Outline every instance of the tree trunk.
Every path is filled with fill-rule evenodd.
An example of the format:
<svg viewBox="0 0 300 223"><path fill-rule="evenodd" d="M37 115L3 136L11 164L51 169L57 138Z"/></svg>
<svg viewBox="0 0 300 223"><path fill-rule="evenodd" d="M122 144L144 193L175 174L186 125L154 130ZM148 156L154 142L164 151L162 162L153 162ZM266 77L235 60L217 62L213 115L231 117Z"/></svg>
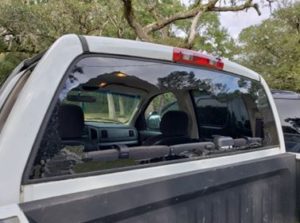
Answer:
<svg viewBox="0 0 300 223"><path fill-rule="evenodd" d="M116 114L114 102L113 95L110 93L107 94L108 107L109 119L113 119L112 120L116 119Z"/></svg>
<svg viewBox="0 0 300 223"><path fill-rule="evenodd" d="M124 116L125 114L124 105L124 101L122 96L119 96L119 104L120 112L120 116Z"/></svg>

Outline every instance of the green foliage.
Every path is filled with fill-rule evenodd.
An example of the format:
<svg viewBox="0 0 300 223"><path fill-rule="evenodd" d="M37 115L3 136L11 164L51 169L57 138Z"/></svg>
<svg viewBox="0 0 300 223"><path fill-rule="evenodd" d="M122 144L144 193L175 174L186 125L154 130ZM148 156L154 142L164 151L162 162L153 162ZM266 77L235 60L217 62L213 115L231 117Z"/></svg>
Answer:
<svg viewBox="0 0 300 223"><path fill-rule="evenodd" d="M134 37L130 29L126 29L126 21L118 16L118 12L122 10L122 7L114 1L110 0L87 1L83 0L48 0L47 3L33 4L21 4L19 0L15 0L14 3L1 5L0 8L0 26L4 27L9 34L13 35L13 45L10 50L18 50L35 53L48 47L52 42L63 34L74 33L78 34L116 36L126 38L134 38Z"/></svg>
<svg viewBox="0 0 300 223"><path fill-rule="evenodd" d="M28 56L28 55L20 53L10 53L6 54L0 54L0 83L1 83L6 79L7 75L8 74L15 68L17 64Z"/></svg>
<svg viewBox="0 0 300 223"><path fill-rule="evenodd" d="M149 105L151 111L146 111L149 113L154 111L159 113L157 114L161 114L161 110L166 106L171 103L176 101L176 98L174 94L169 92L157 96L151 101L151 105Z"/></svg>
<svg viewBox="0 0 300 223"><path fill-rule="evenodd" d="M159 1L155 0L133 0L133 4L136 10L136 16L138 20L142 25L146 25L152 22L155 22L156 20L157 19L169 17L169 16L174 14L183 10L184 6L182 5L180 0L163 0Z"/></svg>
<svg viewBox="0 0 300 223"><path fill-rule="evenodd" d="M222 27L217 13L207 12L202 15L197 28L197 34L192 49L197 50L205 51L209 53L228 58L232 58L236 51L236 47L234 41L229 35L227 30ZM160 1L152 0L135 0L133 3L138 21L144 26L160 20L185 10L187 6L183 5L180 0L164 0ZM192 21L191 19L185 19L183 20L179 20L162 29L155 32L152 36L154 42L164 44L181 47L186 47L186 39L179 36L185 36L189 33Z"/></svg>
<svg viewBox="0 0 300 223"><path fill-rule="evenodd" d="M65 34L73 33L78 34L114 37L132 39L138 38L135 33L126 20L123 13L123 5L121 0L4 0L0 7L0 82L23 58L31 56L48 48L56 39ZM221 27L218 14L214 13L204 13L199 22L196 38L192 48L225 57L232 58L235 52L235 47L234 42L230 37L225 29ZM132 0L136 18L138 19L140 24L146 25L185 10L188 6L182 5L181 0ZM153 38L153 42L174 46L185 47L186 39L182 37L188 35L192 20L186 19L184 20L179 20L151 34Z"/></svg>
<svg viewBox="0 0 300 223"><path fill-rule="evenodd" d="M14 56L18 59L20 53L25 53L27 57L35 54L48 48L56 39L65 34L73 33L77 34L109 36L123 38L136 38L133 32L128 26L125 20L120 14L122 7L116 0L100 0L96 1L78 0L54 0L42 1L38 4L32 4L29 0L27 5L20 0L12 0L5 4L0 4L0 55L2 51L2 58L0 74L1 79L20 61L10 61L8 57Z"/></svg>
<svg viewBox="0 0 300 223"><path fill-rule="evenodd" d="M300 4L299 2L289 7L280 9L274 13L273 17L265 21L260 25L251 27L246 29L241 33L239 38L242 45L241 48L241 54L239 60L246 66L262 74L272 88L285 89L300 91L300 65L299 61L300 55Z"/></svg>
<svg viewBox="0 0 300 223"><path fill-rule="evenodd" d="M215 55L225 57L231 59L236 54L237 50L235 43L232 37L231 38L226 29L222 27L220 22L219 17L216 13L210 13L205 13L201 19L200 24L198 28L198 34L193 48L197 50L202 50Z"/></svg>

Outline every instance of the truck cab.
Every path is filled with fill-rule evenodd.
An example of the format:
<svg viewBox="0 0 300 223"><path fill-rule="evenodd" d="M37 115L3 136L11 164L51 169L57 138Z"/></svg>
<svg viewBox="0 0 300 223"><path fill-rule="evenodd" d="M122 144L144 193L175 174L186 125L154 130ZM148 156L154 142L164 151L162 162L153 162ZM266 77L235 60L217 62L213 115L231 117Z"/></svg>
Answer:
<svg viewBox="0 0 300 223"><path fill-rule="evenodd" d="M66 35L57 40L46 52L22 63L14 70L1 89L0 100L0 178L0 222L118 222L293 222L296 218L296 155L286 153L280 121L270 89L259 74L230 61L189 50L142 42L101 37Z"/></svg>

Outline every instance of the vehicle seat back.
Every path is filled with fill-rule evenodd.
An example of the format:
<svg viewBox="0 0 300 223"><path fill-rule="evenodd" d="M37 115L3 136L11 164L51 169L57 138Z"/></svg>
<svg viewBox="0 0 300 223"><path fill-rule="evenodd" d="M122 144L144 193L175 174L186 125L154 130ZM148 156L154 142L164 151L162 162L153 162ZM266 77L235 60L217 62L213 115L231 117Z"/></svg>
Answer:
<svg viewBox="0 0 300 223"><path fill-rule="evenodd" d="M162 118L162 119L160 123L160 130L162 134L148 138L144 143L144 145L170 145L181 144L193 142L195 141L188 137L188 116L185 112L181 111L168 111Z"/></svg>
<svg viewBox="0 0 300 223"><path fill-rule="evenodd" d="M80 106L75 105L71 104L64 104L60 106L58 118L59 118L59 133L62 140L65 141L79 140L82 138L84 126L84 115L82 110Z"/></svg>

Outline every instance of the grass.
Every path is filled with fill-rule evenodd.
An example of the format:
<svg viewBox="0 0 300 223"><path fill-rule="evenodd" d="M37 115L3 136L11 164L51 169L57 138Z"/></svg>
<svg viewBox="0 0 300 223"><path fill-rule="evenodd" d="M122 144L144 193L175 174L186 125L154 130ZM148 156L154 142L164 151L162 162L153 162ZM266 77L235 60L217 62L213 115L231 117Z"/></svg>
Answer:
<svg viewBox="0 0 300 223"><path fill-rule="evenodd" d="M122 160L104 161L86 161L82 163L77 164L72 168L75 173L79 173L90 172L100 170L110 169L119 168L123 167L136 165L138 164L135 160L129 159L120 159ZM82 158L84 153L84 147L82 146L65 146L65 148L64 149L77 155Z"/></svg>
<svg viewBox="0 0 300 223"><path fill-rule="evenodd" d="M127 159L123 159L125 160L106 161L92 161L78 164L73 167L73 171L76 173L80 173L96 171L103 170L118 168L132 166L137 165L137 163L135 160Z"/></svg>
<svg viewBox="0 0 300 223"><path fill-rule="evenodd" d="M125 123L130 119L130 115L121 115L117 113L116 112L116 117L114 119L110 119L108 113L85 113L85 119L86 121L93 120L97 120L101 122L101 120L114 121L118 122Z"/></svg>

